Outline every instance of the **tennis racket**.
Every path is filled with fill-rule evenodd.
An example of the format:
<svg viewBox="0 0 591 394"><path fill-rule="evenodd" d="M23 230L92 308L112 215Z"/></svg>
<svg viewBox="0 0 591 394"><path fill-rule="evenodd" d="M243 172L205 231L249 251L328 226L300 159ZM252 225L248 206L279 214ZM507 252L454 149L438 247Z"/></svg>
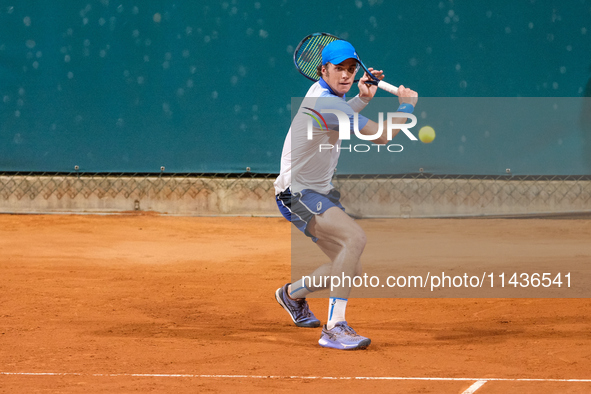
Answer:
<svg viewBox="0 0 591 394"><path fill-rule="evenodd" d="M313 81L318 81L320 77L316 73L318 65L322 64L322 51L326 45L332 42L341 39L333 35L326 33L314 33L304 38L297 47L294 53L294 63L299 72L307 78ZM374 85L392 94L397 95L398 91L397 87L378 79L372 74L358 57L358 63L371 78L366 83ZM360 81L356 78L355 83Z"/></svg>

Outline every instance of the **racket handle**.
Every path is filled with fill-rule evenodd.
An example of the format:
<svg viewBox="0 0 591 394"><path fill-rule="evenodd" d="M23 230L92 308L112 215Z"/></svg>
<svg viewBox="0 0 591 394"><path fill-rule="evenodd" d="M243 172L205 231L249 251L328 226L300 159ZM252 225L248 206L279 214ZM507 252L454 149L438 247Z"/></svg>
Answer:
<svg viewBox="0 0 591 394"><path fill-rule="evenodd" d="M398 88L382 80L380 80L377 85L380 88L394 95L397 95L398 93Z"/></svg>

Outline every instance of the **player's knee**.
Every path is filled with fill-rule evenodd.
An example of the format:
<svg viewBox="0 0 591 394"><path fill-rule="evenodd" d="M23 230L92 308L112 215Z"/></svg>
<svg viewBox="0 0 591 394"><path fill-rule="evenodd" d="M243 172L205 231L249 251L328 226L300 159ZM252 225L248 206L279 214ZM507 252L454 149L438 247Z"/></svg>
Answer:
<svg viewBox="0 0 591 394"><path fill-rule="evenodd" d="M364 248L367 242L367 238L365 232L362 230L361 229L359 236L359 242Z"/></svg>
<svg viewBox="0 0 591 394"><path fill-rule="evenodd" d="M348 247L356 251L360 254L364 250L367 240L365 232L360 228L354 230L347 241Z"/></svg>
<svg viewBox="0 0 591 394"><path fill-rule="evenodd" d="M356 237L358 245L362 248L364 248L367 242L367 238L365 233L360 227L359 230L357 232Z"/></svg>
<svg viewBox="0 0 591 394"><path fill-rule="evenodd" d="M355 268L355 276L361 276L363 275L363 271L362 267L361 262L358 262L357 266Z"/></svg>

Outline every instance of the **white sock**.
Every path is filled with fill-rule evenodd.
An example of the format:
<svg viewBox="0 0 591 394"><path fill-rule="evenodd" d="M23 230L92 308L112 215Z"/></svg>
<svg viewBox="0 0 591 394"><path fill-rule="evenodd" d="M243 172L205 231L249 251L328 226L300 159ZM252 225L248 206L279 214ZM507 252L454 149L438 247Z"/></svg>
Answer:
<svg viewBox="0 0 591 394"><path fill-rule="evenodd" d="M346 307L348 300L343 298L331 297L329 300L329 307L328 316L327 329L329 330L333 328L337 322L341 321L345 321L345 313Z"/></svg>
<svg viewBox="0 0 591 394"><path fill-rule="evenodd" d="M294 299L302 298L306 298L307 295L311 293L311 292L306 285L304 280L302 279L301 279L291 284L289 288L288 287L289 292L289 296Z"/></svg>

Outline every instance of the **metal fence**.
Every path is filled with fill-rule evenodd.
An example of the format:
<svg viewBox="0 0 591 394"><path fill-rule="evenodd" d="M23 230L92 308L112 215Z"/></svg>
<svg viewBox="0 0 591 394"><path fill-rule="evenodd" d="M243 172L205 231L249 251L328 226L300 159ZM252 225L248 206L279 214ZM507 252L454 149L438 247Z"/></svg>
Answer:
<svg viewBox="0 0 591 394"><path fill-rule="evenodd" d="M248 172L239 174L144 174L74 173L0 173L0 211L9 213L96 212L150 211L181 215L248 215L279 216L275 203L273 182L277 174L256 174ZM591 212L591 176L513 176L509 174L501 176L440 175L417 173L393 175L337 175L332 182L341 193L343 203L351 215L357 217L428 217L578 214Z"/></svg>
<svg viewBox="0 0 591 394"><path fill-rule="evenodd" d="M6 173L0 174L0 195L5 201L13 196L18 200L25 198L35 199L40 196L45 199L53 197L60 199L68 198L72 199L80 197L89 198L93 196L99 198L112 197L110 198L122 197L127 199L151 197L157 196L166 199L185 197L196 198L200 195L206 195L218 193L225 189L244 189L260 197L268 191L270 187L263 182L255 181L259 179L268 179L277 175L231 174L142 174L100 173L74 173Z"/></svg>
<svg viewBox="0 0 591 394"><path fill-rule="evenodd" d="M582 213L591 211L591 176L513 176L509 174L500 176L440 175L418 173L412 174L381 176L336 176L334 185L341 191L343 202L354 216L365 217L429 217L538 215L572 213Z"/></svg>

